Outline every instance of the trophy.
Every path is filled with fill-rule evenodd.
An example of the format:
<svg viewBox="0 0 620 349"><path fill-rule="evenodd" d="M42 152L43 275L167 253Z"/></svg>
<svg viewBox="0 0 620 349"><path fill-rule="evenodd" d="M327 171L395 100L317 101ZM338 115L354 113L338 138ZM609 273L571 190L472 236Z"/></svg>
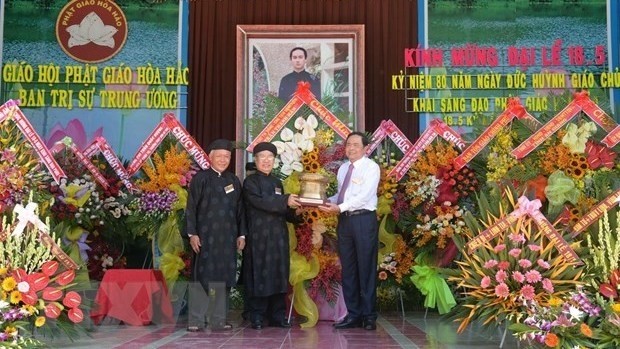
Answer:
<svg viewBox="0 0 620 349"><path fill-rule="evenodd" d="M310 173L304 172L299 176L301 188L299 196L299 201L306 206L316 206L321 205L327 202L326 189L329 180L327 176L317 173Z"/></svg>

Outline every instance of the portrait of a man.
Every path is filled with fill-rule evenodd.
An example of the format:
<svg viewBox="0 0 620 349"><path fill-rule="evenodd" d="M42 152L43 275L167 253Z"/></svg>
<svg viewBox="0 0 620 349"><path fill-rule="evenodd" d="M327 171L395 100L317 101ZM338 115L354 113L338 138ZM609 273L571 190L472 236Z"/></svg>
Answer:
<svg viewBox="0 0 620 349"><path fill-rule="evenodd" d="M278 97L286 102L288 102L296 90L299 82L301 81L309 83L311 91L319 101L321 98L321 82L319 77L309 73L306 69L306 62L308 58L308 52L302 47L295 47L290 51L289 56L293 71L283 77L280 81L278 93Z"/></svg>

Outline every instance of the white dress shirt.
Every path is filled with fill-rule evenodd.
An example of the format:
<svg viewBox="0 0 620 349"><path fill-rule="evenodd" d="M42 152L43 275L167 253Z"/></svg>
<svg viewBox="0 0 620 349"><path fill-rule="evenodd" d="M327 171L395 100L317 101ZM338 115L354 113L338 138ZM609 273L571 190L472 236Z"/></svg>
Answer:
<svg viewBox="0 0 620 349"><path fill-rule="evenodd" d="M339 204L340 212L353 211L364 209L374 211L377 206L377 191L380 179L380 168L374 161L364 156L353 163L354 167L348 187L346 189L343 202ZM334 196L330 197L330 201L335 203L339 193L342 188L346 174L351 163L348 161L339 167L337 176L338 184L338 191Z"/></svg>

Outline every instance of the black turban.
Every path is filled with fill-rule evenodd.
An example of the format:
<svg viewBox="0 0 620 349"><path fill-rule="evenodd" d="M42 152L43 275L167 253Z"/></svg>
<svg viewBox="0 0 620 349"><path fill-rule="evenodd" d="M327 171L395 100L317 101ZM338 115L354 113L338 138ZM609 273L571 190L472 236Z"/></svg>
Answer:
<svg viewBox="0 0 620 349"><path fill-rule="evenodd" d="M223 139L218 139L209 144L209 145L206 150L207 152L208 153L214 150L223 150L232 151L232 144L229 140Z"/></svg>
<svg viewBox="0 0 620 349"><path fill-rule="evenodd" d="M276 146L269 142L261 142L254 147L253 151L253 155L256 156L259 152L264 151L266 150L271 152L275 157L277 154L277 150Z"/></svg>

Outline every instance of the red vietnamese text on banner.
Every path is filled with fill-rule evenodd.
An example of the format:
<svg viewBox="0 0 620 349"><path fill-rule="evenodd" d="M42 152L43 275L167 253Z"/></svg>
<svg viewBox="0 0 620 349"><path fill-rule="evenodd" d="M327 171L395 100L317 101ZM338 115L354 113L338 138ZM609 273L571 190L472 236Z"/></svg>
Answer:
<svg viewBox="0 0 620 349"><path fill-rule="evenodd" d="M606 114L590 99L587 91L582 91L574 94L574 99L567 106L548 122L512 151L513 156L519 159L523 158L536 148L557 131L565 124L569 121L578 113L582 111L607 132L612 132L616 125L614 121Z"/></svg>
<svg viewBox="0 0 620 349"><path fill-rule="evenodd" d="M370 143L365 155L369 156L374 152L382 141L387 137L386 124L392 120L385 121L387 120L382 120L379 126L373 133L370 139Z"/></svg>
<svg viewBox="0 0 620 349"><path fill-rule="evenodd" d="M66 177L65 173L53 157L52 153L50 151L46 146L42 139L17 105L20 103L14 100L9 100L0 107L0 122L4 122L4 121L12 118L24 136L26 141L30 143L40 159L49 171L56 183L59 183L61 178Z"/></svg>
<svg viewBox="0 0 620 349"><path fill-rule="evenodd" d="M180 123L172 113L166 113L161 121L142 144L128 167L127 171L130 176L134 175L157 148L168 134L169 132L178 140L188 153L202 169L207 169L211 166L207 155L200 146Z"/></svg>
<svg viewBox="0 0 620 349"><path fill-rule="evenodd" d="M470 146L465 149L462 154L458 155L454 160L454 164L455 170L460 170L484 149L497 134L512 121L515 117L523 122L526 126L534 131L540 128L541 123L530 114L526 110L522 105L518 97L511 97L508 100L506 109L480 134L480 136L473 141Z"/></svg>
<svg viewBox="0 0 620 349"><path fill-rule="evenodd" d="M572 228L573 233L571 234L572 238L579 234L594 222L598 220L606 212L607 212L618 204L620 200L620 189L619 189L594 206L593 208L580 219L578 220Z"/></svg>
<svg viewBox="0 0 620 349"><path fill-rule="evenodd" d="M101 186L106 190L109 188L109 184L106 179L99 171L93 163L86 157L82 151L80 151L72 140L70 140L70 144L68 148L74 153L80 162L90 173ZM55 154L67 148L67 144L66 145L63 141L55 143L50 150L53 154Z"/></svg>
<svg viewBox="0 0 620 349"><path fill-rule="evenodd" d="M117 175L121 181L130 192L136 192L137 189L130 179L129 175L116 154L105 138L101 137L97 137L90 145L86 147L83 153L86 157L90 158L100 153L102 154L112 169Z"/></svg>
<svg viewBox="0 0 620 349"><path fill-rule="evenodd" d="M248 152L252 152L254 148L258 143L265 142L270 142L294 115L304 104L304 103L299 96L299 86L298 89L289 101L255 138L251 142L246 149Z"/></svg>
<svg viewBox="0 0 620 349"><path fill-rule="evenodd" d="M577 100L584 98L583 93L576 93L573 100L569 104L547 123L518 146L511 153L518 159L523 158L536 148L552 135L556 132L579 112L581 111L581 107Z"/></svg>
<svg viewBox="0 0 620 349"><path fill-rule="evenodd" d="M620 143L620 125L614 128L601 142L609 148L611 148L615 146L619 143Z"/></svg>
<svg viewBox="0 0 620 349"><path fill-rule="evenodd" d="M437 137L437 133L434 126L437 120L432 120L429 127L425 130L411 148L388 174L388 175L393 176L399 181L404 177L409 169L413 163L419 156L421 152L431 144L433 140Z"/></svg>
<svg viewBox="0 0 620 349"><path fill-rule="evenodd" d="M245 150L252 152L255 146L261 142L270 142L302 106L305 104L312 110L331 128L344 139L352 132L346 125L342 123L339 119L317 100L310 90L310 84L306 82L300 81L297 86L297 89L290 100L282 109L252 141Z"/></svg>
<svg viewBox="0 0 620 349"><path fill-rule="evenodd" d="M460 136L458 132L457 132L449 126L439 119L436 119L433 126L438 136L442 137L442 138L451 143L455 146L461 151L465 148L466 144L464 140Z"/></svg>
<svg viewBox="0 0 620 349"><path fill-rule="evenodd" d="M401 180L405 175L415 160L419 157L420 153L428 147L437 136L440 136L460 149L465 148L465 143L462 139L459 134L439 119L435 119L430 122L429 127L425 130L417 141L410 147L409 151L405 153L403 157L388 174L394 176L397 180ZM407 138L400 131L401 137ZM392 126L397 129L396 125Z"/></svg>
<svg viewBox="0 0 620 349"><path fill-rule="evenodd" d="M329 110L321 103L316 98L312 93L310 89L310 83L302 81L298 83L298 88L297 92L302 101L312 110L331 128L342 138L345 139L352 131L343 123Z"/></svg>
<svg viewBox="0 0 620 349"><path fill-rule="evenodd" d="M542 205L539 199L531 201L522 195L518 200L518 204L515 210L486 229L466 244L469 253L474 253L472 252L490 241L502 232L506 230L522 216L528 216L532 218L544 236L548 238L552 244L554 244L562 256L564 257L565 261L579 265L583 264L575 252L548 220L539 210Z"/></svg>
<svg viewBox="0 0 620 349"><path fill-rule="evenodd" d="M391 139L395 144L402 152L403 154L407 154L413 147L413 144L395 124L390 120L380 122L381 123L378 129L374 132L372 136L372 140L366 152L366 155L369 156L378 146L386 137Z"/></svg>
<svg viewBox="0 0 620 349"><path fill-rule="evenodd" d="M577 102L581 107L584 113L590 117L590 119L600 126L604 130L608 133L613 131L618 125L616 123L613 118L608 115L595 103L591 99L587 91L583 91L577 100Z"/></svg>

